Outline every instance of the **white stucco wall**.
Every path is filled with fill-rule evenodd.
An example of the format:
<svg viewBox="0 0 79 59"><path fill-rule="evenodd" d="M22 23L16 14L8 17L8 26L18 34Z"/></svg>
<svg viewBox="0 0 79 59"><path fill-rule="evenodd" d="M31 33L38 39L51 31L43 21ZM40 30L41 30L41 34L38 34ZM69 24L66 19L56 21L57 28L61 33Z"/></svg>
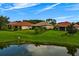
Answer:
<svg viewBox="0 0 79 59"><path fill-rule="evenodd" d="M79 28L77 28L78 29L79 31Z"/></svg>
<svg viewBox="0 0 79 59"><path fill-rule="evenodd" d="M29 26L23 26L20 28L25 29L29 29L33 27Z"/></svg>
<svg viewBox="0 0 79 59"><path fill-rule="evenodd" d="M53 26L43 26L47 28L45 29L53 29L55 27Z"/></svg>

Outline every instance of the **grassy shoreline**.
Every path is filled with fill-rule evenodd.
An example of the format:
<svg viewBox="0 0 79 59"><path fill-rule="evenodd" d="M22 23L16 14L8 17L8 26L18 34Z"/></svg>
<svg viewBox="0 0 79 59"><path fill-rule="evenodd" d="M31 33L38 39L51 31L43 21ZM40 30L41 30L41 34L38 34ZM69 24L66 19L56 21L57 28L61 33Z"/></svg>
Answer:
<svg viewBox="0 0 79 59"><path fill-rule="evenodd" d="M58 31L50 30L45 32L41 34L32 34L35 32L32 30L24 30L22 31L13 31L15 32L9 31L0 31L0 43L5 43L3 42L10 44L17 44L21 43L19 44L31 43L39 45L52 45L65 46L72 46L79 47L79 32L72 36L64 35L66 33L62 31ZM22 37L20 38L22 39L18 39L18 36Z"/></svg>

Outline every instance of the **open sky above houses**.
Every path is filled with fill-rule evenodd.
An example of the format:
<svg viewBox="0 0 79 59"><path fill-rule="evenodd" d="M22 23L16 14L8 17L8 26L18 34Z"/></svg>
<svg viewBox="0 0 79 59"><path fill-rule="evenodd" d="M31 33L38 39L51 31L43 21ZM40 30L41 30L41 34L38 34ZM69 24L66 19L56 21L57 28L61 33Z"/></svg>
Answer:
<svg viewBox="0 0 79 59"><path fill-rule="evenodd" d="M79 21L79 4L77 3L0 3L0 15L6 16L10 17L10 21L25 20L33 19L37 19L44 20L48 18L52 18L57 20L57 22L67 21L71 22L75 22Z"/></svg>

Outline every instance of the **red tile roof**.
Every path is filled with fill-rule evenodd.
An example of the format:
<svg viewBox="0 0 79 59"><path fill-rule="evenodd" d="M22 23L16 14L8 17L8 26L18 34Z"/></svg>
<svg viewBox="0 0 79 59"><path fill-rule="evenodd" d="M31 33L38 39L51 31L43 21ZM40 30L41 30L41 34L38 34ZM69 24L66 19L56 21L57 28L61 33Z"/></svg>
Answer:
<svg viewBox="0 0 79 59"><path fill-rule="evenodd" d="M72 23L68 22L61 22L56 25L59 27L66 27L70 25Z"/></svg>
<svg viewBox="0 0 79 59"><path fill-rule="evenodd" d="M74 27L79 28L79 25L77 24L75 24Z"/></svg>
<svg viewBox="0 0 79 59"><path fill-rule="evenodd" d="M32 25L35 26L49 26L50 24L46 22L39 22L39 23Z"/></svg>
<svg viewBox="0 0 79 59"><path fill-rule="evenodd" d="M16 26L32 26L32 23L28 22L12 22L7 25Z"/></svg>

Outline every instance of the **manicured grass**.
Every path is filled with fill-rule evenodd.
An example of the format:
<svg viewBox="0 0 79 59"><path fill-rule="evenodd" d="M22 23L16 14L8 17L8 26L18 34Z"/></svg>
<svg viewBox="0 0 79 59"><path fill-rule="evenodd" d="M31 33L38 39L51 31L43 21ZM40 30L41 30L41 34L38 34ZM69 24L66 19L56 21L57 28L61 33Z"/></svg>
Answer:
<svg viewBox="0 0 79 59"><path fill-rule="evenodd" d="M24 30L20 31L0 31L0 42L4 42L13 41L19 40L18 37L19 35L21 39L20 43L21 42L29 43L42 44L50 44L61 45L70 46L68 45L74 46L78 46L79 48L79 32L78 32L74 35L65 35L65 32L64 31L60 31L50 30L40 34L34 34L34 31L32 30Z"/></svg>

